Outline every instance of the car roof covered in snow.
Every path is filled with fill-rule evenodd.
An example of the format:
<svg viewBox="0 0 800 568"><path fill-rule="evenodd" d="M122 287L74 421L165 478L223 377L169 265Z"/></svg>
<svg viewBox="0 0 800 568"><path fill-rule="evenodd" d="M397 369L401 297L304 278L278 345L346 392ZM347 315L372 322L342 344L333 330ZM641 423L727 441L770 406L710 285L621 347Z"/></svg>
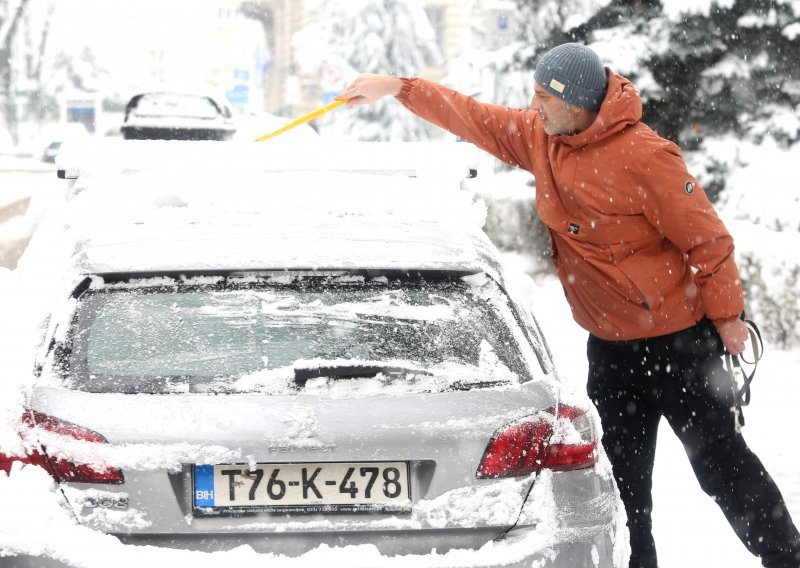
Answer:
<svg viewBox="0 0 800 568"><path fill-rule="evenodd" d="M68 180L66 237L75 243L74 263L83 274L114 274L201 273L276 270L376 270L476 272L498 273L496 251L482 230L486 207L458 185L469 171L459 144L440 145L361 143L290 146L250 143L125 142L88 153L59 155L59 168Z"/></svg>

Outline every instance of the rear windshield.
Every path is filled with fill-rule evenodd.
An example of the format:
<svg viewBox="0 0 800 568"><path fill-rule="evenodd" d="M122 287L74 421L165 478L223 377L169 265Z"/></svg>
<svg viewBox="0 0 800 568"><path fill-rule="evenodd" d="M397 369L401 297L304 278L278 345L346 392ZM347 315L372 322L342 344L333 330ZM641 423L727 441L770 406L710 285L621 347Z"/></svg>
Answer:
<svg viewBox="0 0 800 568"><path fill-rule="evenodd" d="M86 292L80 297L66 353L61 357L61 370L73 388L98 392L278 391L301 388L309 381L376 376L385 381L400 380L455 388L530 380L533 351L521 336L509 312L506 296L497 289L475 288L459 280L437 281L348 281L314 278L283 284L263 282L233 285L108 286Z"/></svg>
<svg viewBox="0 0 800 568"><path fill-rule="evenodd" d="M159 94L144 95L139 99L133 112L134 115L142 117L176 117L210 119L217 118L220 114L218 109L208 97L168 93L157 93Z"/></svg>

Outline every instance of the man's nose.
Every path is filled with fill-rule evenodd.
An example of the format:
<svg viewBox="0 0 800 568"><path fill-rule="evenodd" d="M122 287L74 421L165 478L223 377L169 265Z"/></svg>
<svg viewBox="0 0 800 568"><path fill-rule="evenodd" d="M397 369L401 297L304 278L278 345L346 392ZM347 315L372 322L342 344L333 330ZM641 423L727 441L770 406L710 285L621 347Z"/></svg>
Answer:
<svg viewBox="0 0 800 568"><path fill-rule="evenodd" d="M538 100L536 96L534 95L531 99L530 105L530 109L533 110L539 110L541 107Z"/></svg>

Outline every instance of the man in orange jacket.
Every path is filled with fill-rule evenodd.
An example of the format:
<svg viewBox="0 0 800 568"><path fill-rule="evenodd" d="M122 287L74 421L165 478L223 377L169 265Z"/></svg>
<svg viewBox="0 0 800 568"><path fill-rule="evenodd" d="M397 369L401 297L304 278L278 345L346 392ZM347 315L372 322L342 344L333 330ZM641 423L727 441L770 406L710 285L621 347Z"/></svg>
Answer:
<svg viewBox="0 0 800 568"><path fill-rule="evenodd" d="M734 355L742 354L748 333L740 317L744 307L742 288L733 254L734 242L695 178L689 174L678 147L641 123L642 101L632 83L603 66L596 54L587 47L569 42L552 49L541 58L534 75L534 97L528 110L483 103L428 80L364 74L337 97L354 105L371 103L391 94L415 114L471 142L505 162L533 173L536 180L536 212L547 227L552 240L552 257L575 320L590 332L587 350L589 361L588 391L599 411L604 429L603 441L627 512L631 538L630 568L653 568L658 565L651 530L651 483L658 423L663 414L683 443L702 488L716 500L742 542L769 567L800 568L800 538L778 489L735 427L733 392L720 360L725 350Z"/></svg>

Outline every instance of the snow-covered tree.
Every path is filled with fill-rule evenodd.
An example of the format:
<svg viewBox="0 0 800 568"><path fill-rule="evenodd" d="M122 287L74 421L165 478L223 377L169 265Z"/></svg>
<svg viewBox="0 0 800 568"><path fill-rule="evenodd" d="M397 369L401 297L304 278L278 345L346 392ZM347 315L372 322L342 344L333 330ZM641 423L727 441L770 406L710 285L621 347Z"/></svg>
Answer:
<svg viewBox="0 0 800 568"><path fill-rule="evenodd" d="M14 62L12 54L19 25L29 0L0 0L0 121L0 132L9 132L16 119L15 115L16 109L13 66Z"/></svg>
<svg viewBox="0 0 800 568"><path fill-rule="evenodd" d="M4 142L24 144L29 141L31 125L38 124L46 114L49 99L43 84L46 55L55 0L0 0L0 136Z"/></svg>
<svg viewBox="0 0 800 568"><path fill-rule="evenodd" d="M800 140L800 123L781 125L774 117L788 112L795 115L800 98L800 4L774 0L738 0L728 7L711 4L709 11L682 15L670 31L669 50L646 61L656 80L670 92L661 108L662 127L670 137L688 142L696 135L713 135L732 131L740 135L761 136L768 134L788 144ZM667 131L667 123L675 125Z"/></svg>
<svg viewBox="0 0 800 568"><path fill-rule="evenodd" d="M329 5L321 24L310 33L302 34L300 41L295 41L295 47L307 53L317 46L321 49L317 59L320 66L330 62L345 66L344 75L348 81L360 73L392 74L398 76L414 76L424 66L438 63L441 57L433 29L421 4L415 0L362 0L358 2L349 1ZM347 110L352 114L347 118L329 121L321 127L322 134L340 136L350 139L372 141L406 140L410 141L428 139L438 134L436 129L418 120L412 120L396 101L386 99L376 104ZM313 43L312 49L297 43Z"/></svg>
<svg viewBox="0 0 800 568"><path fill-rule="evenodd" d="M520 40L529 44L538 44L543 48L550 38L566 33L584 24L601 8L609 4L608 0L516 0L516 18L517 34Z"/></svg>
<svg viewBox="0 0 800 568"><path fill-rule="evenodd" d="M521 43L506 66L505 72L525 70L532 74L541 53L568 40L590 45L611 68L631 79L640 91L644 101L644 121L662 135L676 142L688 152L699 149L704 138L730 133L756 140L769 135L786 146L800 140L800 56L800 3L789 0L708 0L689 3L679 0L613 0L604 6L593 0L570 0L574 6L565 10L565 3L554 0L518 0ZM713 199L724 186L725 164L710 162L703 167L710 174L705 186ZM584 14L583 22L570 14Z"/></svg>
<svg viewBox="0 0 800 568"><path fill-rule="evenodd" d="M502 10L495 15L507 17L516 40L493 51L470 50L451 65L445 82L456 89L468 92L478 92L484 100L516 107L525 107L529 104L533 91L533 72L539 56L551 47L565 41L575 41L595 15L609 4L609 0L515 0L513 10ZM470 0L467 5L473 16L484 11L498 11L496 3L479 0ZM486 33L479 30L471 30L471 36L479 43L490 44Z"/></svg>
<svg viewBox="0 0 800 568"><path fill-rule="evenodd" d="M650 0L636 7L611 4L583 27L573 31L578 39L594 47L608 64L634 81L644 98L644 121L664 136L677 142L688 153L701 150L704 140L728 134L758 142L768 135L786 146L800 140L800 57L800 4L779 0L735 0L723 3L708 1L691 5L675 0L661 2ZM726 176L732 165L706 153L695 158L706 190L714 200L724 188Z"/></svg>
<svg viewBox="0 0 800 568"><path fill-rule="evenodd" d="M92 49L88 46L84 46L78 53L55 53L48 65L47 76L43 81L43 86L49 96L55 96L65 91L75 91L91 93L96 92L102 92L109 95L111 90L108 84L110 80L110 73L98 59Z"/></svg>
<svg viewBox="0 0 800 568"><path fill-rule="evenodd" d="M529 94L526 88L529 79L528 73L510 69L508 63L524 44L515 40L518 33L515 28L521 24L520 15L506 5L499 5L495 0L466 0L464 8L465 19L469 24L466 30L463 50L460 56L449 62L447 74L441 82L459 91L472 95L481 100L517 106L525 106L529 100Z"/></svg>
<svg viewBox="0 0 800 568"><path fill-rule="evenodd" d="M501 76L498 94L503 98L497 102L518 106L527 104L533 94L533 70L540 55L555 45L568 41L575 41L591 20L609 4L609 0L515 0L516 8L514 15L514 21L518 43L507 50L498 66L498 72Z"/></svg>

